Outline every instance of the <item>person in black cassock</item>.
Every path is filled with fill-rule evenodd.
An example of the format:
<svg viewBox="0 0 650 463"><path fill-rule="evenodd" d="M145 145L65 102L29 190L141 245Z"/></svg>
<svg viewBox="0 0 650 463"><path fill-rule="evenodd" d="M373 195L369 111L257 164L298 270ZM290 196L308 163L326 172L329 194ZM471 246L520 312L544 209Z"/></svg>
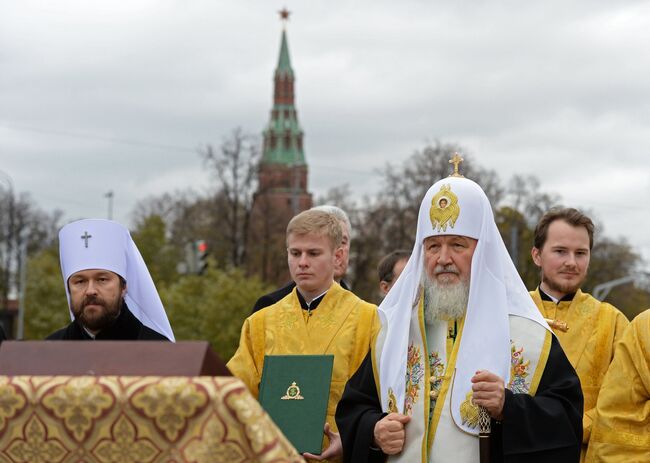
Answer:
<svg viewBox="0 0 650 463"><path fill-rule="evenodd" d="M532 301L510 258L496 226L489 201L479 185L456 175L435 183L427 192L421 204L414 250L402 274L379 307L381 328L366 359L348 382L336 411L336 420L342 441L344 461L358 463L391 461L427 463L475 463L481 461L535 463L575 463L579 462L582 433L583 398L578 378L557 340ZM479 432L489 436L489 449L479 443Z"/></svg>
<svg viewBox="0 0 650 463"><path fill-rule="evenodd" d="M73 322L48 336L46 340L174 340L173 333L165 312L148 270L127 229L115 222L104 220L81 220L67 225L59 232L61 267Z"/></svg>
<svg viewBox="0 0 650 463"><path fill-rule="evenodd" d="M343 252L340 261L337 262L334 275L334 280L340 284L342 288L351 291L349 284L343 278L346 274L349 262L350 245L351 223L346 213L341 209L335 206L329 205L321 205L311 209L325 212L334 216L340 223L343 233L343 240L341 246ZM297 285L293 280L290 283L270 293L264 295L259 298L254 305L252 312L253 313L278 302L292 292L293 288Z"/></svg>

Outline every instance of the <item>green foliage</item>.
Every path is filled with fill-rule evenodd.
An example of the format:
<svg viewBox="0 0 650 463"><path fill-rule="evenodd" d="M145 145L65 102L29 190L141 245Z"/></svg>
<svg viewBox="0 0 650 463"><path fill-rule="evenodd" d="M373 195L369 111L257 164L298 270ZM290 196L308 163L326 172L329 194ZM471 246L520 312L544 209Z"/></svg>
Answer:
<svg viewBox="0 0 650 463"><path fill-rule="evenodd" d="M192 275L182 277L169 287L160 288L160 295L168 315L177 340L208 340L220 357L226 361L232 356L237 347L243 322L251 313L252 307L259 296L270 290L256 278L247 278L241 270L235 269L224 271L211 267L203 276Z"/></svg>
<svg viewBox="0 0 650 463"><path fill-rule="evenodd" d="M527 288L532 289L536 288L539 283L540 276L540 272L538 268L532 260L531 251L533 241L534 227L530 227L526 222L522 213L508 206L505 206L498 209L495 213L495 220L500 233L509 252L512 258L514 248L517 257L513 260L518 271Z"/></svg>
<svg viewBox="0 0 650 463"><path fill-rule="evenodd" d="M640 288L635 287L632 283L614 288L608 295L605 300L619 309L631 321L638 315L650 307L650 293Z"/></svg>
<svg viewBox="0 0 650 463"><path fill-rule="evenodd" d="M38 252L28 260L25 300L25 339L39 340L70 323L70 315L59 263L58 252L54 246Z"/></svg>
<svg viewBox="0 0 650 463"><path fill-rule="evenodd" d="M625 239L613 240L597 233L591 255L588 275L583 288L587 291L592 291L597 285L631 275L635 275L638 271L641 260L639 255ZM650 293L631 284L627 284L616 287L606 296L605 300L618 308L631 320L639 313L650 306Z"/></svg>
<svg viewBox="0 0 650 463"><path fill-rule="evenodd" d="M181 259L181 250L170 245L166 237L166 225L162 218L158 215L150 215L142 220L135 231L132 233L132 237L143 257L143 258L156 285L161 285L170 284L178 278L178 274L176 270L177 264Z"/></svg>

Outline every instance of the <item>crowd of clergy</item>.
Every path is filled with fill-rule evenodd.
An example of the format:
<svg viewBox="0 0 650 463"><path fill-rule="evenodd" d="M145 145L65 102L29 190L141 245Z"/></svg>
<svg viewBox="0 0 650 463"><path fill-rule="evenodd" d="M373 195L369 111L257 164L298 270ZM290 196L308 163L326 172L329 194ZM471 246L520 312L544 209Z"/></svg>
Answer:
<svg viewBox="0 0 650 463"><path fill-rule="evenodd" d="M595 227L588 216L573 208L549 209L536 226L531 254L541 274L539 286L529 292L514 267L496 225L490 203L481 186L461 175L456 159L453 174L434 183L421 201L413 250L397 250L380 261L377 287L383 298L378 307L357 297L345 279L353 231L344 210L325 205L299 213L289 222L286 232L287 260L292 282L275 292L261 296L242 327L239 346L227 365L257 399L265 356L284 354L334 355L321 454L304 454L307 460L362 462L650 462L650 311L643 312L630 323L618 309L581 291L589 266ZM61 267L72 323L49 335L49 340L174 340L173 332L149 271L127 229L114 221L87 219L66 224L59 233Z"/></svg>

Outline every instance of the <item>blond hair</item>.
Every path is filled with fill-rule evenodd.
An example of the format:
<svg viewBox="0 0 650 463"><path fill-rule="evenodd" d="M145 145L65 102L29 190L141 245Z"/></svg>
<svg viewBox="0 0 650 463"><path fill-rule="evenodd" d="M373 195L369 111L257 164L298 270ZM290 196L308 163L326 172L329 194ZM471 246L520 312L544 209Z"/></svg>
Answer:
<svg viewBox="0 0 650 463"><path fill-rule="evenodd" d="M287 241L291 234L304 235L313 234L327 237L330 242L332 251L341 246L343 237L342 227L338 219L331 214L326 212L315 210L306 210L297 215L292 218L287 227L286 233Z"/></svg>
<svg viewBox="0 0 650 463"><path fill-rule="evenodd" d="M348 216L345 211L338 207L333 205L322 205L316 206L311 208L311 210L323 211L332 215L336 217L340 221L344 223L347 227L348 233L352 234L352 228L350 220Z"/></svg>

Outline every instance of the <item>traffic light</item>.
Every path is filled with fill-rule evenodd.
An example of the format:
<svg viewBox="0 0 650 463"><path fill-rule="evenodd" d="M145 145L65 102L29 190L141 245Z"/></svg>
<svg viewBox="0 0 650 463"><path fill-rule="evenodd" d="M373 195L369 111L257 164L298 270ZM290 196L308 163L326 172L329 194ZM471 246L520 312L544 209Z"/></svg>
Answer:
<svg viewBox="0 0 650 463"><path fill-rule="evenodd" d="M196 273L201 276L206 270L208 266L207 255L208 257L208 246L206 240L196 240L194 243L195 254L196 258Z"/></svg>

